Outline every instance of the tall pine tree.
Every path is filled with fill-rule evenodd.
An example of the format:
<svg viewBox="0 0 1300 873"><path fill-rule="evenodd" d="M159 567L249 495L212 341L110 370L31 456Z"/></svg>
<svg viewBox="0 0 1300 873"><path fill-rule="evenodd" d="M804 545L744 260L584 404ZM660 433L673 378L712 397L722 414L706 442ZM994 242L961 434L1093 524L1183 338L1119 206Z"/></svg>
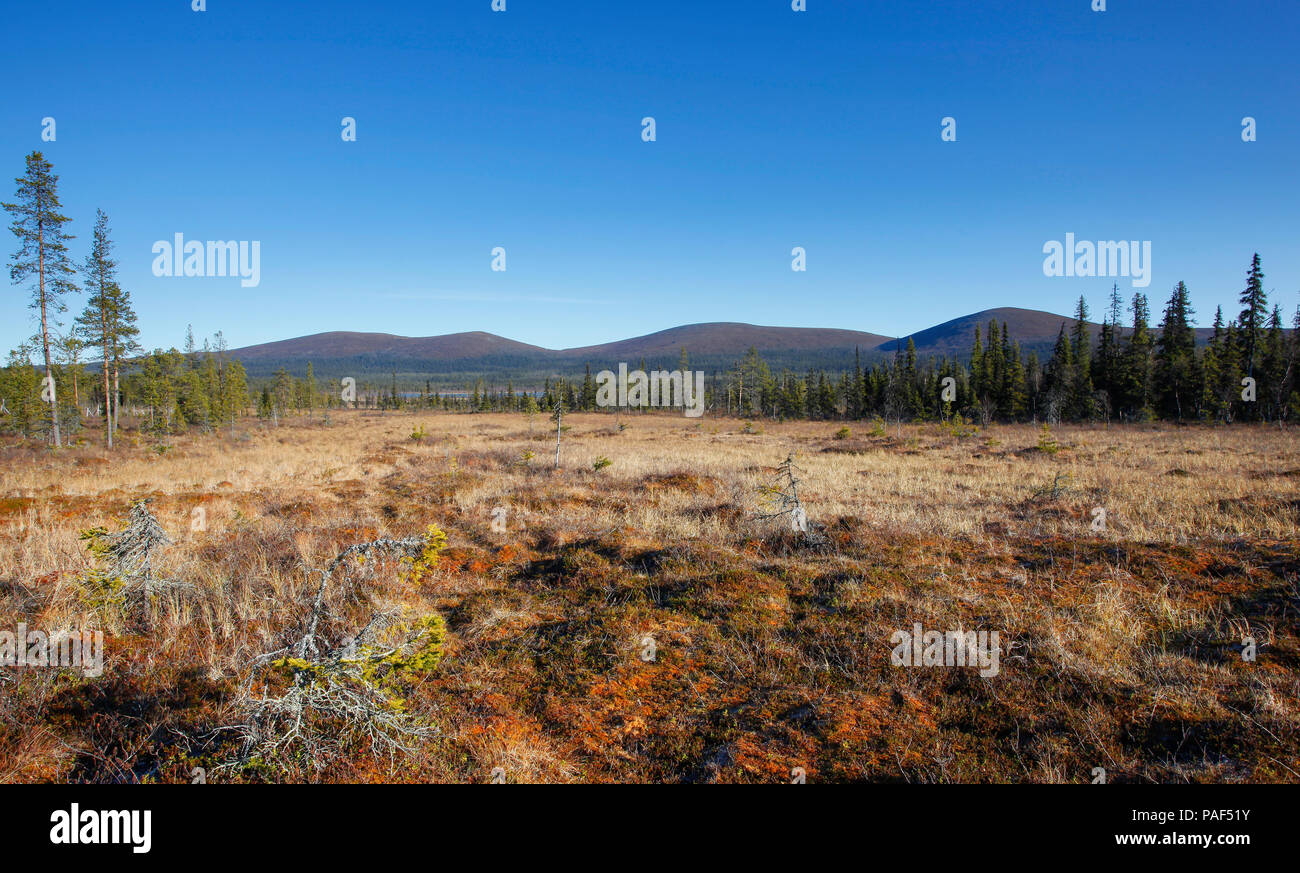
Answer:
<svg viewBox="0 0 1300 873"><path fill-rule="evenodd" d="M104 428L107 447L113 448L113 432L110 424L112 416L112 395L110 379L110 368L118 321L114 309L117 263L112 256L112 244L107 215L101 210L97 210L90 251L82 267L83 286L89 295L85 311L75 320L76 329L84 342L98 351L101 356L104 402Z"/></svg>
<svg viewBox="0 0 1300 873"><path fill-rule="evenodd" d="M68 292L78 290L71 277L75 272L69 257L66 243L74 238L63 230L70 219L62 214L57 190L58 182L51 163L38 151L27 156L24 175L16 179L17 189L14 202L0 204L14 217L10 229L19 240L19 248L10 264L11 280L15 283L33 281L31 307L40 312L40 329L46 376L51 387L48 396L55 447L61 446L61 438L58 403L54 386L51 347L52 329L56 316L67 308L61 298Z"/></svg>

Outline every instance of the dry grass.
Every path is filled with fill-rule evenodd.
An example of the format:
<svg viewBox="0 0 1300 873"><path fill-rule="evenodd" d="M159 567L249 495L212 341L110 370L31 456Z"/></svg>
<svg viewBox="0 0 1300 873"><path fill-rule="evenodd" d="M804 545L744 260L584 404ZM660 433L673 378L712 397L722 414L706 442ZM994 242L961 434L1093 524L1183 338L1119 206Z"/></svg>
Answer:
<svg viewBox="0 0 1300 873"><path fill-rule="evenodd" d="M887 436L833 439L838 423L765 424L750 434L736 421L649 416L569 416L560 471L551 470L554 434L518 415L335 414L333 424L307 420L239 435L177 436L162 453L145 443L109 453L88 444L58 453L12 442L0 449L0 629L104 626L83 590L88 558L77 532L100 524L113 530L143 496L175 542L160 557L161 573L194 584L196 593L156 600L148 630L110 634L106 673L93 681L67 671L0 668L0 781L186 779L192 767L222 763L232 694L249 661L285 637L314 588L304 575L354 543L441 527L451 540L435 578L396 598L444 614L450 630L444 662L411 691L408 708L439 730L412 757L376 758L364 749L318 773L289 764L243 767L228 778L489 782L494 767L509 781L778 781L800 766L811 780L1086 781L1102 766L1112 781L1300 781L1296 615L1300 565L1300 456L1294 431L1251 427L1058 428L1059 454L1039 451L1037 428L999 425L961 440L932 425L889 428ZM989 679L967 669L912 669L890 665L890 634L913 626L999 630L1003 670ZM777 464L793 451L802 470L804 506L835 548L813 551L759 515ZM1235 652L1246 633L1260 641L1259 659L1247 663ZM493 532L493 507L506 507L507 531ZM1093 531L1093 508L1105 508L1106 530ZM640 657L647 634L656 644L653 662ZM199 507L207 529L190 530Z"/></svg>

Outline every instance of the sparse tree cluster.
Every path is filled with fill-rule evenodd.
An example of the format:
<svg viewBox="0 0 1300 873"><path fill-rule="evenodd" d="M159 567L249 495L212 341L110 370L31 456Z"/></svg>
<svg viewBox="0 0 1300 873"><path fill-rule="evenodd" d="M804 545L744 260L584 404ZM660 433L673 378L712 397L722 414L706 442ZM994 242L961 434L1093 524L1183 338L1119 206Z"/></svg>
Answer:
<svg viewBox="0 0 1300 873"><path fill-rule="evenodd" d="M121 371L131 356L138 352L136 319L128 293L118 284L107 215L97 211L90 249L80 269L83 284L78 287L67 243L75 238L64 230L70 219L59 211L58 176L40 151L28 155L24 174L17 179L15 201L2 204L14 219L10 228L20 244L10 263L10 279L17 285L27 284L32 296L31 308L38 313L39 333L10 353L8 365L0 370L0 427L25 434L48 435L56 447L62 445L64 434L80 430L84 410L90 407L100 410L105 422L106 439L111 447L121 395L118 389ZM59 315L67 311L66 295L84 290L88 294L85 309L66 329ZM102 379L81 389L85 372L84 358L97 359Z"/></svg>

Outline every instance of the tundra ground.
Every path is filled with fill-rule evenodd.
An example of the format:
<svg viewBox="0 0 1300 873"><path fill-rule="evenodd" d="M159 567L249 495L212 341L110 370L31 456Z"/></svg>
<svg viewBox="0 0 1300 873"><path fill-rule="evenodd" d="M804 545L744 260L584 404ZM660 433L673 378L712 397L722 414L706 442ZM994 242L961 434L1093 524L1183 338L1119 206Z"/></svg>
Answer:
<svg viewBox="0 0 1300 873"><path fill-rule="evenodd" d="M250 421L219 433L147 438L129 432L110 454L89 430L83 444L59 452L10 439L0 449L0 629L106 630L104 675L90 679L74 669L0 667L0 781L188 781L197 766L225 781L622 782L778 781L1089 782L1102 767L1109 782L1300 782L1300 451L1294 429L1155 425L1054 428L1048 441L1031 425L953 429L934 424L893 426L746 422L661 415L569 415L555 470L555 427L540 416L334 412L266 427ZM299 634L322 568L352 544L422 535L433 524L448 535L434 570L411 581L394 562L374 561L367 582L388 604L443 616L447 630L442 661L404 689L402 712L430 729L407 753L381 754L364 741L325 761L294 753L232 764L236 694L255 658ZM173 541L158 552L154 570L185 585L149 599L143 623L122 622L86 593L93 561L80 532L121 528L133 503L143 499ZM895 667L890 636L920 623L926 630L998 630L1002 660L994 677L966 667ZM812 539L769 514L778 465L793 454ZM344 583L330 612L339 627L364 621Z"/></svg>

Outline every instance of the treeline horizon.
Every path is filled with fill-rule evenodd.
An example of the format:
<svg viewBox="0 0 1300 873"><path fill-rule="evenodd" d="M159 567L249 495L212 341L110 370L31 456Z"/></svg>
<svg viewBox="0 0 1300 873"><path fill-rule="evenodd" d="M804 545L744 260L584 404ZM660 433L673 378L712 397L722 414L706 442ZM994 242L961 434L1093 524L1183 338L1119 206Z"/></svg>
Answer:
<svg viewBox="0 0 1300 873"><path fill-rule="evenodd" d="M754 348L728 369L706 375L706 410L715 413L765 419L941 421L960 417L972 421L1041 422L1247 421L1286 422L1300 414L1300 306L1285 329L1280 304L1269 309L1260 255L1255 254L1248 270L1239 315L1227 320L1218 306L1208 341L1198 349L1189 290L1182 280L1174 288L1154 328L1146 293L1136 292L1126 305L1115 285L1094 342L1086 297L1080 296L1071 328L1063 321L1053 351L1044 363L1035 351L1025 355L1003 321L975 327L968 360L933 355L920 362L912 338L889 361L864 367L859 357L852 370L774 371ZM394 387L375 401L375 408L396 408L413 404L463 411L519 411L522 402L509 385L504 391L488 390L480 379L466 397L450 399L428 392L416 400L400 397ZM590 363L582 379L546 380L538 400L541 410L599 411ZM682 348L677 370L690 369L688 349Z"/></svg>
<svg viewBox="0 0 1300 873"><path fill-rule="evenodd" d="M1225 322L1220 307L1208 342L1198 350L1191 323L1193 311L1185 283L1176 285L1154 329L1146 296L1136 293L1126 305L1114 287L1098 335L1093 340L1086 299L1081 297L1070 330L1063 321L1053 352L1045 363L1034 352L1024 356L1004 322L992 321L975 329L968 361L932 356L922 363L911 340L887 362L845 371L775 372L754 348L731 367L706 374L706 409L714 414L767 419L1010 422L1287 421L1300 413L1300 310L1292 319L1293 329L1283 330L1280 306L1268 308L1258 254L1248 272L1241 314ZM494 387L481 378L452 393L435 390L430 377L422 390L404 390L393 370L387 385L354 381L347 391L321 387L310 361L301 379L282 367L268 380L249 383L243 365L228 353L220 332L199 349L190 330L183 349L158 350L126 362L119 395L137 412L141 432L172 433L195 427L206 431L251 415L274 424L291 415L338 409L405 411L552 413L560 406L567 411L629 413L636 409L600 408L591 364L581 378L548 378L537 388ZM29 361L0 370L0 397L19 385L32 397L39 383L39 369ZM104 393L92 379L81 394L78 365L55 365L56 378L73 395L102 408ZM40 403L19 405L33 416L16 429L43 433ZM64 418L79 429L81 410L75 399ZM690 351L682 347L676 370L691 370Z"/></svg>
<svg viewBox="0 0 1300 873"><path fill-rule="evenodd" d="M1269 308L1260 256L1254 254L1239 301L1242 310L1227 321L1219 306L1208 341L1198 349L1190 293L1182 281L1175 286L1154 328L1147 296L1139 291L1126 304L1114 286L1095 342L1086 301L1081 295L1070 330L1064 323L1045 363L1036 351L1026 354L1003 320L975 327L969 359L931 355L921 362L911 337L888 358L864 366L860 349L851 368L774 369L754 348L727 368L706 370L706 411L747 418L828 420L995 421L1287 421L1300 414L1300 306L1285 329L1280 305ZM108 216L97 210L89 251L81 265L72 264L53 166L37 151L28 155L14 201L0 204L11 214L19 248L9 263L13 283L30 282L31 308L39 313L40 332L13 351L0 371L0 430L62 443L63 431L80 432L91 409L104 423L105 442L111 447L123 404L135 411L141 431L163 433L231 426L250 414L277 424L288 414L340 408L507 412L601 411L590 361L582 377L554 376L518 391L509 377L502 386L477 377L458 392L434 388L434 373L413 391L408 373L400 387L395 367L386 385L369 380L323 391L309 361L301 378L282 366L268 379L250 380L243 364L230 353L220 331L199 350L189 328L184 349L143 351L130 294L118 283ZM87 304L66 332L57 316L66 311L65 296L85 291ZM681 347L677 370L691 370L689 349ZM86 359L97 355L94 376Z"/></svg>

